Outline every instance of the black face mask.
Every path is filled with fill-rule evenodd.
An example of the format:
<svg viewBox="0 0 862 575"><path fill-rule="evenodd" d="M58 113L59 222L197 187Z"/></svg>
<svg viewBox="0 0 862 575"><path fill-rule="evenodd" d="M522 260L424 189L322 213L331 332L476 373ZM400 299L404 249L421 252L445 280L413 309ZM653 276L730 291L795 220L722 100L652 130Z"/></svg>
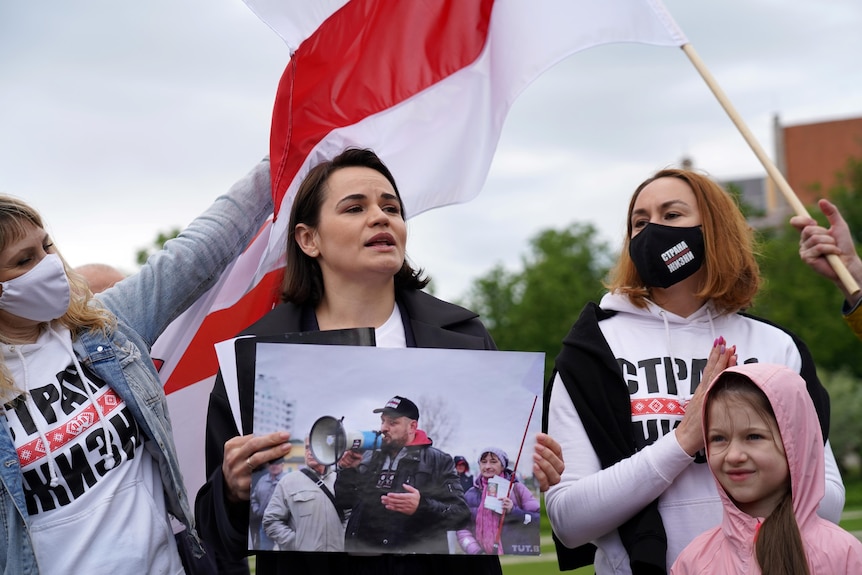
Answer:
<svg viewBox="0 0 862 575"><path fill-rule="evenodd" d="M648 287L667 288L691 276L701 268L705 256L704 240L701 226L689 227L676 227L650 223L645 226L635 237L630 240L629 254L641 278Z"/></svg>

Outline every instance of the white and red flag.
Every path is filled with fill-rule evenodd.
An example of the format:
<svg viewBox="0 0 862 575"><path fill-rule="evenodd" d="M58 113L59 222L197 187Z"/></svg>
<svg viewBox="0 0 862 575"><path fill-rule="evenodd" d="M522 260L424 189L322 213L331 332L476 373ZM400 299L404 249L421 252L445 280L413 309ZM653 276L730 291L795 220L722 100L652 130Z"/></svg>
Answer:
<svg viewBox="0 0 862 575"><path fill-rule="evenodd" d="M659 0L245 0L249 7L284 39L293 53L278 87L273 114L270 152L275 216L209 293L173 323L155 345L152 355L162 361L161 372L172 413L176 440L191 497L204 481L204 428L208 395L218 368L213 344L234 336L272 308L284 265L283 257L290 204L301 180L310 167L350 146L372 148L389 167L398 183L409 217L436 207L469 201L479 193L486 179L505 117L515 98L541 73L576 51L611 42L634 42L681 47L687 40Z"/></svg>

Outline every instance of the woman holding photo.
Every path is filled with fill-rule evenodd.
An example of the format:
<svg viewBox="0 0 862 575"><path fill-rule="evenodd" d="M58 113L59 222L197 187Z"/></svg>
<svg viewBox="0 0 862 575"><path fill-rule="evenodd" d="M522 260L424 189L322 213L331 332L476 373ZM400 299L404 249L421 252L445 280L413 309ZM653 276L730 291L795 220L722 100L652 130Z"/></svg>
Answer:
<svg viewBox="0 0 862 575"><path fill-rule="evenodd" d="M421 347L495 350L494 342L474 312L440 300L422 291L429 281L407 263L404 207L392 173L371 150L350 149L312 168L300 186L291 208L282 303L243 333L257 335L272 335L290 332L374 327L378 347ZM255 468L290 451L289 434L240 435L234 423L223 382L219 376L210 399L207 429L207 482L197 495L196 512L203 538L218 547L225 558L246 557L251 473ZM257 553L256 570L258 575L281 573L408 573L412 574L461 573L500 574L498 559L436 555L418 556L281 553ZM558 444L545 435L540 435L534 458L534 473L544 489L558 481L563 468ZM242 422L252 421L250 400L243 405ZM240 389L240 398L250 391Z"/></svg>

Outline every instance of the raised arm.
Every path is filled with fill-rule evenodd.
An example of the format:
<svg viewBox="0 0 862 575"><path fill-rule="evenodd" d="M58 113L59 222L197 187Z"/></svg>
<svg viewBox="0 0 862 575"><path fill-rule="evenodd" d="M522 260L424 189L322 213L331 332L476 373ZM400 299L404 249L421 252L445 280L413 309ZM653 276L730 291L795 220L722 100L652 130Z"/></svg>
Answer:
<svg viewBox="0 0 862 575"><path fill-rule="evenodd" d="M163 249L151 256L139 272L100 294L99 299L123 322L130 326L142 339L136 343L149 349L166 327L214 285L225 269L245 248L273 210L270 183L270 167L268 159L264 159L199 216L177 237L166 242Z"/></svg>

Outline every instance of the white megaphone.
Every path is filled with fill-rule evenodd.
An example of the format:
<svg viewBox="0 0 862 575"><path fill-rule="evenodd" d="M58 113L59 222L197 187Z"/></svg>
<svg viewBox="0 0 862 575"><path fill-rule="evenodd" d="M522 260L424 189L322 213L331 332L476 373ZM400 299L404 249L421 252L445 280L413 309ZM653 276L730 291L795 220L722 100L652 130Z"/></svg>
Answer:
<svg viewBox="0 0 862 575"><path fill-rule="evenodd" d="M342 420L331 416L323 416L316 420L309 433L309 446L314 459L323 465L328 466L336 464L346 450L364 451L380 449L382 443L380 431L345 431Z"/></svg>

